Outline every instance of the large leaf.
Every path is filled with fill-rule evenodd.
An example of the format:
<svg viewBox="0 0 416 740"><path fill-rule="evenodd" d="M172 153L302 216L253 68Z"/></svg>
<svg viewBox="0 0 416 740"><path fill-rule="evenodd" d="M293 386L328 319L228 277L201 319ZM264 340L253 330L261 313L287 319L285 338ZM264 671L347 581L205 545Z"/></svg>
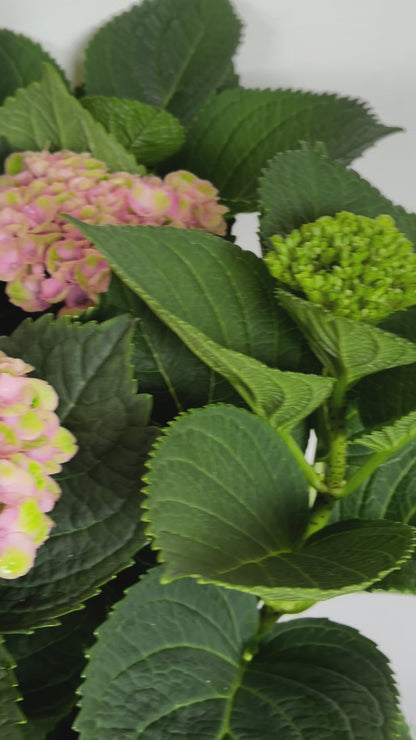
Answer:
<svg viewBox="0 0 416 740"><path fill-rule="evenodd" d="M293 295L287 291L278 290L279 300L300 327L317 357L328 370L330 374L346 383L351 384L364 377L385 369L416 362L416 344L369 324L337 316L323 307Z"/></svg>
<svg viewBox="0 0 416 740"><path fill-rule="evenodd" d="M150 307L204 363L225 377L238 392L250 408L257 414L268 420L275 427L286 427L290 429L316 409L330 395L334 383L333 379L311 374L285 372L268 366L251 357L224 347L214 342L193 326L183 321L164 309L163 305L143 291L142 282L136 291L144 297Z"/></svg>
<svg viewBox="0 0 416 740"><path fill-rule="evenodd" d="M31 634L17 635L7 635L5 639L6 647L17 663L15 672L23 698L22 707L29 724L24 730L30 739L37 732L43 737L56 726L60 719L69 713L77 701L75 693L81 681L81 673L86 661L84 649L93 642L93 630L104 617L103 613L99 619L94 612L94 599L89 604L89 608L74 612L63 617L62 625L38 630Z"/></svg>
<svg viewBox="0 0 416 740"><path fill-rule="evenodd" d="M26 721L21 711L17 702L20 702L20 696L17 689L17 683L13 671L15 667L15 663L4 646L0 641L0 729L2 740L23 740L21 725Z"/></svg>
<svg viewBox="0 0 416 740"><path fill-rule="evenodd" d="M43 73L44 63L52 64L67 85L63 73L56 63L42 47L24 35L18 34L6 29L0 29L0 105L5 98L14 94L18 88L25 87L31 83L40 79Z"/></svg>
<svg viewBox="0 0 416 740"><path fill-rule="evenodd" d="M127 312L140 319L134 327L132 360L142 391L153 394L153 404L152 418L163 426L179 411L221 401L239 406L244 405L242 398L222 376L215 373L191 351L169 327L160 321L144 302L113 274L109 290L102 296L99 308L93 311L94 318L101 319ZM316 398L314 382L317 376L292 373L279 373L285 376L299 377L304 410ZM299 445L305 450L309 434L306 421L299 425L291 432ZM319 383L319 394L330 386ZM270 370L257 362L265 372ZM220 352L228 352L223 348L219 348ZM291 409L291 418L296 410Z"/></svg>
<svg viewBox="0 0 416 740"><path fill-rule="evenodd" d="M51 515L56 525L46 543L39 549L34 566L28 574L14 581L2 582L0 590L0 627L2 632L51 623L52 618L72 610L96 591L99 586L128 564L132 556L145 542L140 516L140 480L144 458L155 433L146 427L150 410L150 397L137 395L130 371L130 317L120 317L99 325L92 322L84 326L72 324L65 318L56 320L47 315L35 322L27 319L11 337L2 338L0 346L8 355L20 357L35 367L35 374L51 383L59 395L58 414L62 424L73 432L79 444L79 452L64 468L58 479L63 492Z"/></svg>
<svg viewBox="0 0 416 740"><path fill-rule="evenodd" d="M85 65L87 94L92 95L103 95L137 99L169 110L182 121L189 121L205 101L222 83L229 73L231 59L235 52L239 41L241 25L228 0L210 0L209 4L196 0L146 0L141 4L113 19L98 31L87 48Z"/></svg>
<svg viewBox="0 0 416 740"><path fill-rule="evenodd" d="M396 206L368 182L352 170L346 168L340 163L310 151L290 151L277 154L265 170L260 180L259 195L262 210L261 227L261 234L265 251L269 251L268 237L277 234L286 235L304 223L312 222L321 216L328 215L332 216L341 211L347 211L373 218L381 214L389 214L395 221L397 228L408 236L411 241L416 242L416 215L405 211L401 206Z"/></svg>
<svg viewBox="0 0 416 740"><path fill-rule="evenodd" d="M150 298L159 302L167 312L192 325L220 345L257 359L272 367L293 370L305 367L312 372L320 367L305 348L306 343L287 314L278 305L274 295L275 282L262 261L252 254L220 238L198 230L185 230L145 226L134 227L92 226L69 218L104 255L118 276L147 303Z"/></svg>
<svg viewBox="0 0 416 740"><path fill-rule="evenodd" d="M124 146L126 150L132 152L136 159L144 165L153 165L173 155L182 145L184 141L184 132L183 128L177 119L166 111L134 100L96 96L88 96L81 99L82 104L105 128L110 133Z"/></svg>
<svg viewBox="0 0 416 740"><path fill-rule="evenodd" d="M77 152L88 152L106 163L110 169L116 171L143 172L136 162L134 157L85 110L77 99L69 93L56 69L46 63L41 81L32 83L26 89L18 90L14 98L9 98L0 109L0 136L5 137L13 150L42 150L48 147L53 151L65 149Z"/></svg>
<svg viewBox="0 0 416 740"><path fill-rule="evenodd" d="M187 168L214 183L221 193L222 198L239 203L240 207L246 210L258 210L257 184L260 174L270 158L278 152L297 148L303 142L323 142L330 156L348 163L381 137L400 129L382 126L360 101L330 95L284 89L276 90L264 90L238 88L224 91L210 100L190 126L184 151L184 163Z"/></svg>
<svg viewBox="0 0 416 740"><path fill-rule="evenodd" d="M381 466L352 494L336 504L343 520L358 517L362 519L387 519L398 522L403 522L412 526L416 526L416 442L412 441L402 447ZM349 452L349 474L353 474L366 462L373 452L357 444L351 446Z"/></svg>
<svg viewBox="0 0 416 740"><path fill-rule="evenodd" d="M92 311L91 315L100 321L107 319L113 316L128 313L139 320L135 324L132 339L133 344L132 361L142 391L153 395L154 402L152 416L164 426L179 411L217 401L239 404L242 400L237 393L222 376L215 373L192 352L167 325L158 319L148 306L113 273L109 290L101 296L100 305Z"/></svg>
<svg viewBox="0 0 416 740"><path fill-rule="evenodd" d="M260 643L258 651L252 656L249 646L258 629L259 612L252 597L210 586L199 586L187 578L164 587L159 584L157 569L131 589L99 632L86 673L86 680L82 687L82 709L75 723L82 740L110 740L114 738L154 740L176 736L188 740L255 740L278 737L282 740L333 740L335 727L337 740L392 740L397 728L397 700L395 686L387 660L370 641L351 628L321 619L300 619L277 625Z"/></svg>
<svg viewBox="0 0 416 740"><path fill-rule="evenodd" d="M139 578L153 563L152 553L146 547L135 558L135 563L112 579L103 587L101 593L88 600L81 609L60 618L61 625L43 628L27 634L8 634L4 636L6 647L17 664L15 672L22 698L21 708L28 722L22 727L25 740L62 740L73 736L69 730L76 712L77 690L82 680L82 672L87 661L86 651L95 641L95 630L107 617L112 605L123 597L126 589L137 582Z"/></svg>
<svg viewBox="0 0 416 740"><path fill-rule="evenodd" d="M218 345L192 326L178 319L162 309L158 303L149 300L149 306L167 323L198 357L214 370L224 376L239 393L251 410L259 416L264 418L275 428L292 428L300 421L308 416L327 399L333 389L334 379L310 374L285 372L269 367L250 357Z"/></svg>
<svg viewBox="0 0 416 740"><path fill-rule="evenodd" d="M290 451L268 424L244 410L225 406L212 406L188 414L173 423L154 451L147 477L146 519L150 522L148 531L155 539L155 547L161 550L166 582L185 575L254 593L267 602L282 600L317 600L364 588L384 572L392 570L409 557L413 548L412 528L387 522L346 522L326 528L302 544L302 539L308 519L308 485Z"/></svg>
<svg viewBox="0 0 416 740"><path fill-rule="evenodd" d="M386 461L350 495L338 503L333 518L340 520L348 520L352 518L371 519L382 519L405 523L416 528L416 442L413 441L402 447ZM400 569L389 575L382 581L375 584L373 588L389 589L416 594L416 557L414 553L412 558L402 565ZM374 453L370 450L357 444L350 447L348 478L370 459L368 458Z"/></svg>

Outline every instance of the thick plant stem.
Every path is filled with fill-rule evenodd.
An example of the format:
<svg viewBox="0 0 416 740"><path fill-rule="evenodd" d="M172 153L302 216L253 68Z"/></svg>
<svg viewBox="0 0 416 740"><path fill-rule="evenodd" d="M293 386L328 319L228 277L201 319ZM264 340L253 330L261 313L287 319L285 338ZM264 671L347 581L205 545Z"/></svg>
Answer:
<svg viewBox="0 0 416 740"><path fill-rule="evenodd" d="M310 518L302 539L303 543L311 536L325 527L329 522L333 508L337 500L342 496L344 491L347 453L347 439L345 425L345 400L347 385L344 381L338 379L325 414L327 419L329 436L329 451L324 480L317 492L317 496L311 511Z"/></svg>
<svg viewBox="0 0 416 740"><path fill-rule="evenodd" d="M325 482L328 492L337 498L345 483L346 460L347 454L347 441L345 425L345 420L346 412L345 405L346 383L340 380L335 385L334 391L329 403L328 415L330 447L325 477Z"/></svg>
<svg viewBox="0 0 416 740"><path fill-rule="evenodd" d="M284 613L283 611L277 611L271 606L264 604L261 610L260 627L259 625L258 637L260 638L274 626L278 620Z"/></svg>
<svg viewBox="0 0 416 740"><path fill-rule="evenodd" d="M260 610L260 617L259 626L257 632L246 648L243 656L245 661L249 662L259 650L262 637L275 625L278 620L285 612L275 609L271 606L264 603Z"/></svg>
<svg viewBox="0 0 416 740"><path fill-rule="evenodd" d="M332 511L337 499L332 494L322 494L317 496L315 503L312 509L308 524L303 535L302 540L304 542L311 536L326 526L330 518Z"/></svg>
<svg viewBox="0 0 416 740"><path fill-rule="evenodd" d="M382 450L371 455L365 463L356 470L346 483L342 491L342 499L353 492L373 474L381 464L393 454L395 450Z"/></svg>

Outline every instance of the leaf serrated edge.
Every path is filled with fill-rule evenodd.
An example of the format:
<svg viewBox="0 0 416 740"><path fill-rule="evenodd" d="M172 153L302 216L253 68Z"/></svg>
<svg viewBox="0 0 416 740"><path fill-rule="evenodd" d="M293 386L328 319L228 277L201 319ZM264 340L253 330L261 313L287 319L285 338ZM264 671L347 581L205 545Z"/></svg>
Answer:
<svg viewBox="0 0 416 740"><path fill-rule="evenodd" d="M98 36L115 24L120 21L121 18L125 18L128 16L132 16L137 15L139 8L136 4L134 6L120 13L118 13L112 17L105 23L98 28L89 39L84 51L84 64L85 84L87 95L96 95L99 93L92 93L88 90L89 84L89 72L88 74L89 66L89 55L92 47Z"/></svg>
<svg viewBox="0 0 416 740"><path fill-rule="evenodd" d="M82 106L80 102L72 93L65 83L65 79L62 79L57 69L50 62L43 62L44 70L44 74L41 80L32 82L27 86L23 88L18 88L13 95L7 96L0 107L0 110L8 104L10 111L10 106L17 104L21 104L22 97L33 91L37 93L45 93L44 84L49 85L51 79L62 85L62 90L71 100L71 102L76 104L89 123L101 130L100 132L103 136L108 138L113 145L121 150L127 159L131 160L131 165L129 165L129 174L138 174L142 176L146 174L147 170L144 166L137 163L135 158L111 133L106 130L104 126L91 115L89 111ZM110 172L114 172L113 167L105 162ZM9 141L5 133L0 135L8 141ZM85 152L85 147L81 152ZM28 101L24 101L26 105ZM126 169L121 171L127 171Z"/></svg>
<svg viewBox="0 0 416 740"><path fill-rule="evenodd" d="M354 444L360 444L368 448L377 452L388 451L393 454L399 450L403 446L416 438L416 410L415 410L398 419L392 424L377 427L368 434L354 439ZM408 435L396 440L393 439L389 445L388 435L397 431ZM410 424L408 431L406 429L401 430L402 424L406 425L409 420ZM413 428L411 425L413 422Z"/></svg>
<svg viewBox="0 0 416 740"><path fill-rule="evenodd" d="M43 62L51 65L60 73L62 80L70 92L70 84L62 67L50 53L38 42L22 33L18 33L10 28L2 27L0 30L0 46L1 44L1 36L2 32L6 32L14 37L24 41L26 43L28 42L31 47L41 51L44 57ZM20 87L16 89L26 89Z"/></svg>
<svg viewBox="0 0 416 740"><path fill-rule="evenodd" d="M89 40L84 52L84 61L85 86L88 95L96 95L97 93L88 92L88 57L92 45L97 36L105 29L108 30L123 18L130 16L136 16L140 19L144 9L145 14L147 6L151 7L155 0L142 0L140 6L135 5L127 10L117 14L104 24L100 26ZM238 37L236 47L232 57L227 64L232 64L233 57L242 41L244 26L233 5L227 0L227 10L234 21L238 23ZM199 112L211 98L212 93L191 119L190 124L194 121ZM227 68L212 94L221 86L223 79L227 76L228 70ZM151 105L148 101L135 98L140 102ZM161 109L169 112L167 106L161 106ZM177 116L172 115L184 126Z"/></svg>
<svg viewBox="0 0 416 740"><path fill-rule="evenodd" d="M272 94L279 93L287 93L292 97L299 97L304 96L316 100L327 100L344 102L355 105L364 112L377 124L382 128L392 133L404 131L403 127L397 126L387 126L379 121L375 112L372 108L368 101L348 95L340 95L339 93L325 92L318 92L308 89L293 87L283 87L275 88L267 87L263 88L259 87L247 87L239 86L236 88L228 88L219 92L215 98L210 98L200 110L197 115L192 121L192 125L203 117L205 107L216 101L220 96L237 95L239 91L266 93Z"/></svg>
<svg viewBox="0 0 416 740"><path fill-rule="evenodd" d="M190 417L202 409L191 409L182 411L163 428L159 436L154 443L145 463L145 472L142 479L143 483L143 500L141 505L142 513L141 521L147 524L144 533L149 539L150 548L156 552L158 565L165 565L169 561L164 557L162 548L156 545L156 537L151 528L152 522L149 515L151 508L147 502L150 498L149 488L151 484L149 477L152 472L152 461L169 432L185 417ZM410 559L416 547L416 528L398 522L413 533L410 543L394 566L379 572L376 577L364 582L358 586L345 587L341 590L333 589L323 591L318 589L303 590L302 596L294 595L293 600L310 599L317 601L329 599L339 595L362 592L391 573L400 569L402 565ZM266 587L244 587L223 582L205 577L198 573L168 577L162 573L160 583L167 584L185 577L193 578L201 585L213 585L224 588L228 588L253 595L267 602L267 592L273 590ZM234 405L219 403L213 404L209 408L219 407L235 409ZM285 596L285 600L291 600L289 596ZM271 597L272 601L280 597ZM370 522L380 520L365 520Z"/></svg>
<svg viewBox="0 0 416 740"><path fill-rule="evenodd" d="M10 682L11 689L16 691L15 703L17 710L21 715L21 719L17 722L13 722L13 726L18 727L28 724L28 721L19 706L19 702L23 702L23 697L21 693L20 686L15 675L15 669L18 667L13 655L8 649L1 635L0 636L0 645L6 658L9 659L9 664L4 667L7 674L7 677L11 679Z"/></svg>
<svg viewBox="0 0 416 740"><path fill-rule="evenodd" d="M296 601L305 599L316 601L325 601L338 596L354 593L361 593L370 587L374 587L381 580L395 571L400 570L401 566L410 559L416 547L416 528L405 525L401 525L406 527L413 532L411 540L408 547L399 560L397 560L395 566L379 572L376 578L362 583L358 586L349 586L342 589L330 589L326 590L314 589L301 589L291 597L290 595L282 597L272 595L273 589L266 587L244 587L207 578L198 574L191 574L169 577L162 574L160 581L161 584L168 584L185 577L193 578L201 585L214 585L218 587L235 590L255 596L266 603L269 596L271 602L282 599L289 601ZM162 565L167 562L165 559L158 560Z"/></svg>
<svg viewBox="0 0 416 740"><path fill-rule="evenodd" d="M160 447L170 432L183 418L192 416L201 411L201 408L192 408L181 411L172 419L168 421L153 444L151 449L145 462L145 471L142 478L143 484L142 492L143 494L143 500L141 504L142 514L141 521L149 526L145 527L144 533L149 539L150 548L157 554L157 562L161 565L167 562L163 555L162 549L156 545L155 537L150 528L152 524L149 514L151 508L148 504L150 497L149 488L151 484L149 480L149 476L152 472L152 462ZM210 403L209 408L236 409L234 405L220 402L211 404ZM253 416L252 412L246 410L247 413ZM161 578L161 583L166 582Z"/></svg>
<svg viewBox="0 0 416 740"><path fill-rule="evenodd" d="M150 570L145 573L141 574L136 582L128 586L122 590L122 596L110 606L110 608L106 615L105 619L94 629L93 633L94 641L84 650L84 654L86 661L80 675L80 682L75 691L75 695L77 698L74 706L80 709L82 705L82 701L84 697L82 690L83 685L87 679L86 672L88 670L89 662L91 658L91 651L97 643L101 629L109 620L113 615L132 589L136 587L140 583L147 578L151 570L158 566L153 566ZM80 731L77 725L78 714L73 723L73 729ZM115 573L111 580L117 576ZM136 563L133 561L132 565Z"/></svg>
<svg viewBox="0 0 416 740"><path fill-rule="evenodd" d="M32 634L36 630L45 627L58 627L62 624L59 618L71 613L84 609L86 602L102 593L102 587L115 578L123 570L135 564L135 562L130 555L129 559L123 564L109 577L101 581L93 586L91 591L85 595L81 601L51 617L46 618L41 622L33 624L27 628L19 630L3 630L3 634ZM123 314L110 318L103 322L92 320L86 323L81 322L72 316L63 316L56 319L51 313L47 313L36 319L28 317L22 321L18 328L24 325L31 325L39 323L43 323L49 327L55 325L60 321L67 326L75 326L79 329L89 330L91 324L102 327L110 322L116 323L123 319L128 319L128 323L121 339L127 340L128 347L133 348L132 335L136 321L128 314ZM131 382L135 385L134 372L134 367L130 362L126 362L126 368L129 372ZM150 394L137 394L137 388L133 385L131 393L133 398L147 397L150 398ZM0 336L0 339L4 338L6 339L13 338L13 334L9 336L5 335ZM137 552L147 544L146 539L137 551ZM144 475L141 480L144 485ZM143 536L145 539L145 534L143 531Z"/></svg>
<svg viewBox="0 0 416 740"><path fill-rule="evenodd" d="M0 335L0 340L13 340L15 333L19 334L22 329L30 326L39 325L41 328L44 324L47 329L54 327L59 328L59 323L68 327L74 327L79 331L89 332L92 325L104 331L104 327L108 327L109 323L116 323L128 319L128 323L121 339L125 339L130 359L132 357L134 346L133 336L135 327L139 320L127 313L123 313L109 318L104 321L100 321L96 319L92 319L85 323L76 316L66 315L56 318L52 313L46 313L35 319L29 316L26 317L10 335ZM132 385L132 395L137 395L151 397L151 394L137 394L138 386L138 380L135 376L136 369L133 363L128 359L126 364Z"/></svg>
<svg viewBox="0 0 416 740"><path fill-rule="evenodd" d="M378 645L359 630L339 622L335 622L328 618L308 618L312 622L317 622L330 628L336 627L340 630L345 630L354 635L354 641L358 649L362 641L375 652L376 658L366 655L365 659L372 667L375 672L383 677L383 685L387 682L388 687L395 710L394 715L389 719L393 730L397 727L397 732L400 728L402 718L398 704L400 697L396 677L389 658L380 650ZM148 578L150 570L140 576L138 581L123 589L123 596L111 606L106 618L94 631L95 640L84 652L86 662L80 675L81 681L75 691L75 696L78 697L74 706L81 710L84 694L82 690L87 678L86 672L91 658L91 649L95 648L99 638L101 628L105 626L131 591ZM267 648L268 642L274 639L273 631L265 635L261 642L263 648ZM72 726L74 730L81 732L78 722L79 714L77 714ZM231 711L235 692L231 692L230 696L227 700ZM220 584L212 583L216 587L223 588ZM273 628L279 630L278 624ZM243 658L243 649L240 656ZM159 583L164 583L162 578ZM380 706L379 700L376 705Z"/></svg>
<svg viewBox="0 0 416 740"><path fill-rule="evenodd" d="M360 184L364 183L367 188L369 194L382 202L380 213L384 213L383 206L388 206L393 219L397 217L406 218L416 217L416 214L407 210L402 206L389 199L378 189L351 167L347 167L325 155L319 155L315 152L307 152L328 163L334 171L343 170ZM302 149L289 149L273 155L262 169L258 181L258 193L260 206L263 206L262 212L262 216L267 217L270 212L270 208L264 208L264 202L261 196L263 191L264 186L269 184L268 179L270 175L270 168L281 159L288 155L296 153L302 153ZM262 228L262 218L260 218L260 228L259 233L261 239L267 241L275 234L268 235ZM368 216L368 208L358 209L353 212L363 216ZM404 233L412 240L412 235L407 233L402 224L399 229ZM286 236L289 232L280 231L276 233ZM399 132L404 130L399 128ZM265 246L269 249L268 245Z"/></svg>

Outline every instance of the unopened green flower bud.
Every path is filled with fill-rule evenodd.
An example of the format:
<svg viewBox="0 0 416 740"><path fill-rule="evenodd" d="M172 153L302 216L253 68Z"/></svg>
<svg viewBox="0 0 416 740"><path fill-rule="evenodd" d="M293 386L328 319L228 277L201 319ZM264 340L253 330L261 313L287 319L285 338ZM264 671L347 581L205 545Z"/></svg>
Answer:
<svg viewBox="0 0 416 740"><path fill-rule="evenodd" d="M312 223L304 224L290 233L285 239L279 235L270 237L274 250L266 256L265 261L271 274L288 287L302 294L306 299L323 306L336 315L376 324L389 315L416 303L416 256L411 242L395 227L393 219L385 214L373 219L347 212L339 212L335 217L325 216Z"/></svg>

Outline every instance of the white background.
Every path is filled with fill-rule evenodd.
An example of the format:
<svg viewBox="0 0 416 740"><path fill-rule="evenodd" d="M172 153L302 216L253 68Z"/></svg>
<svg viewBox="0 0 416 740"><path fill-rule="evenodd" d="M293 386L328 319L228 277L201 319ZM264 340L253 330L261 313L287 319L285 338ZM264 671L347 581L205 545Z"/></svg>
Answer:
<svg viewBox="0 0 416 740"><path fill-rule="evenodd" d="M243 43L237 58L237 66L243 85L263 87L287 87L334 92L366 100L384 124L404 126L406 132L390 136L380 142L352 166L393 201L412 211L416 211L416 191L414 184L416 169L416 97L414 93L416 62L416 5L414 0L322 0L235 0L234 5L245 26ZM410 596L357 594L338 598L318 605L308 612L308 616L326 616L355 627L375 642L391 660L402 696L403 709L416 737L416 641L414 636L416 623L416 599ZM80 81L80 55L91 32L110 16L130 7L132 3L121 0L72 0L66 3L55 0L0 0L0 25L19 31L42 43L74 80ZM254 248L256 226L252 216L246 216L239 221L238 240L243 247Z"/></svg>

